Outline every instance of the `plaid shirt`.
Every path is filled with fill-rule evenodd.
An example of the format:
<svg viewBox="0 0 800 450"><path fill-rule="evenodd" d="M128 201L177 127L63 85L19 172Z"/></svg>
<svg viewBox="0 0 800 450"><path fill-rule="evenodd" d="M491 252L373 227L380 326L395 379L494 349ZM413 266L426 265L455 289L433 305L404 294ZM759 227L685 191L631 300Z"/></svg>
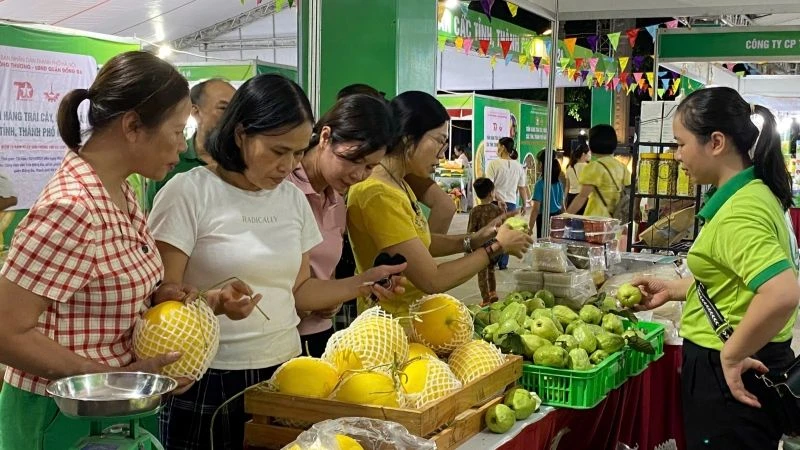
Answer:
<svg viewBox="0 0 800 450"><path fill-rule="evenodd" d="M53 302L39 318L37 330L78 355L114 367L125 366L133 361L132 330L137 319L163 276L163 265L132 189L126 183L123 188L130 210L129 215L117 208L92 167L75 153L69 151L55 174L16 231L6 262L0 273L12 282ZM43 396L49 380L9 367L5 375L5 383Z"/></svg>

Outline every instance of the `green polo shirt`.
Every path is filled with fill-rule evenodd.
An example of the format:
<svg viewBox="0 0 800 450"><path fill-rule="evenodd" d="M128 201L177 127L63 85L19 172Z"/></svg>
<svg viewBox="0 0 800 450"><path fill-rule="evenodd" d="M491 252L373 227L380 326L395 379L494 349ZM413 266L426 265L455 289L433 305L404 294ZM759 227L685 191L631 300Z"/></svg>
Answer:
<svg viewBox="0 0 800 450"><path fill-rule="evenodd" d="M196 153L194 136L187 141L187 147L186 151L180 154L178 163L172 171L170 171L162 181L146 180L146 200L145 207L148 212L152 209L154 199L159 190L173 177L180 173L187 172L196 167L205 166L206 164Z"/></svg>
<svg viewBox="0 0 800 450"><path fill-rule="evenodd" d="M694 277L705 285L712 300L735 331L758 289L771 279L787 270L792 270L797 276L798 262L797 244L788 216L777 199L763 182L755 177L754 169L750 167L736 175L718 189L712 190L707 194L705 204L698 216L705 224L689 252L687 262ZM696 288L693 284L688 291L681 324L681 335L696 344L711 349L721 350L723 344L714 332L700 303ZM793 316L773 341L783 342L792 339L792 328L797 317Z"/></svg>

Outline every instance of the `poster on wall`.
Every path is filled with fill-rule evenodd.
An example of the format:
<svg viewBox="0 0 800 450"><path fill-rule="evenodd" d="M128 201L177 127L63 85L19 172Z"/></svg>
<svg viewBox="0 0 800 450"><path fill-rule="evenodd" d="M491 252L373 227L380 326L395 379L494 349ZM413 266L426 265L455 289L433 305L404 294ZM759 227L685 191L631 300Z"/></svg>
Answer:
<svg viewBox="0 0 800 450"><path fill-rule="evenodd" d="M518 146L521 164L525 167L528 187L531 193L537 179L536 164L536 155L546 147L547 139L547 106L535 104L523 103L521 105L520 130L520 142Z"/></svg>
<svg viewBox="0 0 800 450"><path fill-rule="evenodd" d="M486 162L497 159L498 143L499 139L512 136L511 131L511 113L508 109L504 109L491 107L484 108L484 138L485 146L484 157Z"/></svg>
<svg viewBox="0 0 800 450"><path fill-rule="evenodd" d="M499 138L510 137L515 140L515 144L519 145L519 134L518 119L520 115L520 101L512 100L475 96L473 120L473 140L474 144L473 165L476 178L484 175L486 166L489 161L498 158L497 151Z"/></svg>
<svg viewBox="0 0 800 450"><path fill-rule="evenodd" d="M0 117L0 169L11 179L18 197L18 203L13 209L29 209L61 163L66 150L57 130L56 117L60 101L71 89L86 88L92 84L97 71L97 63L93 57L73 54L0 46Z"/></svg>

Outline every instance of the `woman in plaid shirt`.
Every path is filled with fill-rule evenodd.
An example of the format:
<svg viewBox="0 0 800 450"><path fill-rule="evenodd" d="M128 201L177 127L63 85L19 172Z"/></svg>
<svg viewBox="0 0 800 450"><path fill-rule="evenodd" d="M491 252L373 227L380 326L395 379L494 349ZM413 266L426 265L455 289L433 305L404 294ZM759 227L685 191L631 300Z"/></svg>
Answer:
<svg viewBox="0 0 800 450"><path fill-rule="evenodd" d="M0 280L0 363L9 365L0 397L0 450L66 448L89 432L88 423L65 418L45 392L48 381L74 375L124 370L157 373L163 367L181 357L175 353L135 362L132 347L132 331L136 320L152 301L183 297L184 286L161 284L164 270L144 216L126 179L135 172L151 179L162 179L175 164L186 147L183 132L190 110L188 83L171 65L146 52L130 52L115 56L104 65L90 88L70 91L58 106L58 131L69 150L61 165L17 229ZM88 100L88 116L93 134L83 142L77 106ZM243 316L253 308L253 302L235 303ZM71 435L47 433L57 429L71 431ZM212 302L221 302L219 290L212 295Z"/></svg>

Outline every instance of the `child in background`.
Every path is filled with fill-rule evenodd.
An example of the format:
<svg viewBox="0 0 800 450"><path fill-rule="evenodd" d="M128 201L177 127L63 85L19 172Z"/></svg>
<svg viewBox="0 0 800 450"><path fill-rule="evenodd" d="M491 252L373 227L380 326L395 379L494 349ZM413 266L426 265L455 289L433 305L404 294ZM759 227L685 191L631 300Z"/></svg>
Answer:
<svg viewBox="0 0 800 450"><path fill-rule="evenodd" d="M468 233L477 232L503 214L503 210L494 202L495 198L495 186L492 180L485 178L477 178L473 185L474 193L479 201L479 205L472 208L470 212L468 226ZM494 269L491 265L478 273L478 282L483 301L482 306L496 302L498 299L496 291L496 282Z"/></svg>
<svg viewBox="0 0 800 450"><path fill-rule="evenodd" d="M537 155L539 179L534 187L533 199L529 224L531 231L536 224L536 232L538 238L542 238L542 228L543 222L541 205L544 199L544 182L543 171L546 152L542 151ZM551 175L550 210L549 214L551 217L563 213L565 201L565 194L563 185L560 180L562 172L560 164L554 156L552 163Z"/></svg>

